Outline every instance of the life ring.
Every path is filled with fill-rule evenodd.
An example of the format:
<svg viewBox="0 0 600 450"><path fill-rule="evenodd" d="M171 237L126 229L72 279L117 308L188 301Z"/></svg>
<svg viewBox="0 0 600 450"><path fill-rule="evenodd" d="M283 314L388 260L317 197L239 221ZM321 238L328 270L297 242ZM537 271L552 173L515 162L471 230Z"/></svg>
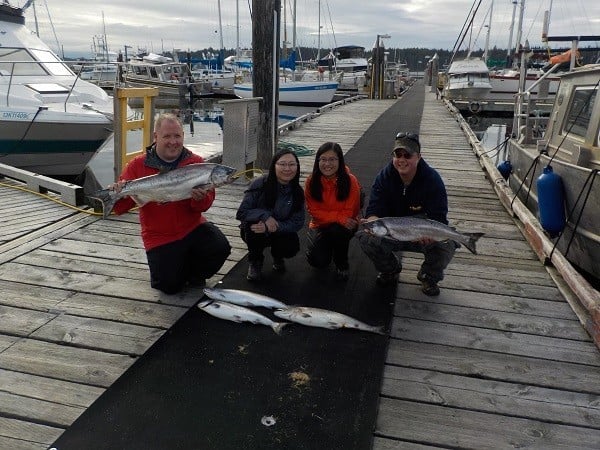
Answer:
<svg viewBox="0 0 600 450"><path fill-rule="evenodd" d="M480 103L473 101L475 102L470 102L468 107L470 112L475 113L477 113L481 111L481 107Z"/></svg>

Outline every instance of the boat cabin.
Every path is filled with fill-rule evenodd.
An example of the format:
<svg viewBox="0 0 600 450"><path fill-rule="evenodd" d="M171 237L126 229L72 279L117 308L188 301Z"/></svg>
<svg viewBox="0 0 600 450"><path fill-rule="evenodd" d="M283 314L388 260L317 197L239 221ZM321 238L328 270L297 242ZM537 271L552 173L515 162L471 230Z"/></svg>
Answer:
<svg viewBox="0 0 600 450"><path fill-rule="evenodd" d="M600 149L599 144L600 122L600 98L598 94L600 79L600 64L580 67L561 76L560 86L557 94L544 139L538 142L538 149L567 162L591 169L600 169Z"/></svg>

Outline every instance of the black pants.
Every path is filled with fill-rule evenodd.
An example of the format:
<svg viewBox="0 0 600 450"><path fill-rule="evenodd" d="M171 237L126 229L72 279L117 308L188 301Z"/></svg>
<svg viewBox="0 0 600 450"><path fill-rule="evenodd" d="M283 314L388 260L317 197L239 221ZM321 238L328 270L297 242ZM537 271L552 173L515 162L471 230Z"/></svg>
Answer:
<svg viewBox="0 0 600 450"><path fill-rule="evenodd" d="M349 243L354 234L354 232L336 223L322 227L309 229L307 237L307 250L306 254L309 264L314 267L321 268L326 267L333 260L337 268L344 270L349 269L348 258L348 253Z"/></svg>
<svg viewBox="0 0 600 450"><path fill-rule="evenodd" d="M248 258L250 262L255 262L262 263L264 259L263 251L266 247L270 247L272 256L275 259L291 258L299 252L300 247L298 234L293 232L255 233L250 230L249 225L241 227L241 237L248 246Z"/></svg>
<svg viewBox="0 0 600 450"><path fill-rule="evenodd" d="M220 269L232 250L224 234L213 224L205 222L187 235L183 239L154 248L147 252L147 258L150 270L151 280L151 286L168 294L178 293L187 283L198 284L211 277Z"/></svg>

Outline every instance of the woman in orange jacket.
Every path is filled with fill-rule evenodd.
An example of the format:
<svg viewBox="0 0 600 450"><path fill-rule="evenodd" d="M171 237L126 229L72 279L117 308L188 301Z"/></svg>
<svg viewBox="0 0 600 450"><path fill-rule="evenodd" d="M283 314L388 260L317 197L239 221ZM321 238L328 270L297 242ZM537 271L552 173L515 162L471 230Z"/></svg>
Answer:
<svg viewBox="0 0 600 450"><path fill-rule="evenodd" d="M336 278L341 281L348 279L348 255L349 241L357 230L360 211L360 195L361 189L358 181L345 164L343 152L339 144L332 142L325 142L317 151L312 173L307 179L305 185L305 195L307 210L311 216L307 241L307 258L310 265L319 268L326 267L333 260L336 267Z"/></svg>

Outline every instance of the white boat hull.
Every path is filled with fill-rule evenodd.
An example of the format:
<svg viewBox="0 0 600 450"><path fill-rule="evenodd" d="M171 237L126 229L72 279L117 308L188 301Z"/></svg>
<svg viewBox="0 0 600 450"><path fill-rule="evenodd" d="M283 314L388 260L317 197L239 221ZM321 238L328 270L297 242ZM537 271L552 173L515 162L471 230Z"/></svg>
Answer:
<svg viewBox="0 0 600 450"><path fill-rule="evenodd" d="M487 95L488 99L509 100L513 100L517 92L519 92L519 76L505 76L492 74L490 77L491 89ZM551 98L555 96L559 86L559 79L555 78L548 80L547 95L542 95L543 98ZM525 90L527 90L537 81L537 77L528 77L525 81ZM531 91L532 97L537 97L541 86L539 85Z"/></svg>
<svg viewBox="0 0 600 450"><path fill-rule="evenodd" d="M41 111L20 107L13 108L0 106L0 162L32 172L50 176L76 176L83 172L87 164L112 133L112 122L104 116L89 112L67 113L48 110Z"/></svg>
<svg viewBox="0 0 600 450"><path fill-rule="evenodd" d="M33 33L25 27L23 14L21 9L2 4L0 8L0 23L2 30L0 37L0 47L11 50L0 55L0 162L43 175L75 176L83 172L86 165L113 132L113 100L100 87L80 79Z"/></svg>
<svg viewBox="0 0 600 450"><path fill-rule="evenodd" d="M321 106L332 102L334 96L338 88L338 83L334 81L324 81L306 82L302 81L294 82L282 82L279 87L279 103L289 105L316 106ZM237 97L242 98L249 98L253 97L253 87L252 83L234 84L234 92Z"/></svg>

